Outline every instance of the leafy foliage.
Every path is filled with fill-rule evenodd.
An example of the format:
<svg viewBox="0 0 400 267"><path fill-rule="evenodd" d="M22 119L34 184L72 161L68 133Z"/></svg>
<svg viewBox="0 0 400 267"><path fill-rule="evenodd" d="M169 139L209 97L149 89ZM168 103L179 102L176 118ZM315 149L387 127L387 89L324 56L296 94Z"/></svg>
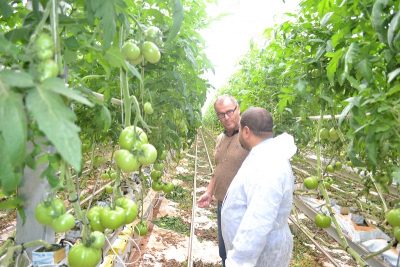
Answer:
<svg viewBox="0 0 400 267"><path fill-rule="evenodd" d="M340 143L342 147L334 147L346 151L346 157L352 161L355 166L364 167L374 175L388 177L384 185L390 184L396 177L395 167L399 165L400 145L399 119L400 115L399 44L399 8L396 1L373 1L369 0L336 2L330 1L302 0L298 14L291 14L291 19L272 29L267 29L265 42L260 48L253 43L248 54L241 60L241 68L231 79L228 86L222 91L232 93L241 103L241 111L252 105L263 106L274 114L276 132L289 131L295 135L298 143L309 146L314 144L316 125L307 118L311 116L340 114L339 119L324 122L326 128L339 127L343 138Z"/></svg>

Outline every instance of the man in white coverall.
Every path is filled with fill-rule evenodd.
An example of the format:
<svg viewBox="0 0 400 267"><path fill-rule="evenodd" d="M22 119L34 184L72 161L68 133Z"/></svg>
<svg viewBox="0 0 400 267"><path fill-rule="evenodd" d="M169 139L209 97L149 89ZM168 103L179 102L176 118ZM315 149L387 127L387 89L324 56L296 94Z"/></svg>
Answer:
<svg viewBox="0 0 400 267"><path fill-rule="evenodd" d="M293 239L287 222L292 206L292 197L294 186L294 178L289 160L296 152L296 147L292 136L285 133L274 138L272 133L273 121L270 113L262 108L250 108L241 115L239 139L242 146L250 152L229 187L222 208L222 233L227 253L226 267L245 267L249 266L272 267L289 266L293 245Z"/></svg>

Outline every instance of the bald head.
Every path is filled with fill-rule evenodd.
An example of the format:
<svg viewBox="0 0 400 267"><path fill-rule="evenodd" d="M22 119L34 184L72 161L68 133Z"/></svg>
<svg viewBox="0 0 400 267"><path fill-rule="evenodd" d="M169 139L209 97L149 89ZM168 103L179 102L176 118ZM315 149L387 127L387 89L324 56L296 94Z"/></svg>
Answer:
<svg viewBox="0 0 400 267"><path fill-rule="evenodd" d="M246 126L252 131L254 135L259 136L263 136L268 135L272 133L273 125L273 120L271 115L266 109L258 107L251 107L244 112L241 117L240 123L241 127L242 128Z"/></svg>

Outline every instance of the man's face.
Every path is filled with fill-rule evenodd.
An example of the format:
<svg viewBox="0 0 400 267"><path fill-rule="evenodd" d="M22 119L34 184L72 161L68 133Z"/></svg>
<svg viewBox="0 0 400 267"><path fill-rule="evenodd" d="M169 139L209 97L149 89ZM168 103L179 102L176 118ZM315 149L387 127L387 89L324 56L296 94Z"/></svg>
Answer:
<svg viewBox="0 0 400 267"><path fill-rule="evenodd" d="M218 118L222 124L226 131L231 131L239 128L240 116L239 106L228 99L222 102L216 103L215 108L216 113Z"/></svg>

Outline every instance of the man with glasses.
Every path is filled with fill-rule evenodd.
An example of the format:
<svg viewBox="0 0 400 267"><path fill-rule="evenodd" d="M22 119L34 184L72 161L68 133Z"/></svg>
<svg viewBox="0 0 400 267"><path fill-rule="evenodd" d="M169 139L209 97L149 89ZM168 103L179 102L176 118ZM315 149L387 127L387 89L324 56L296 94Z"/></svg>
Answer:
<svg viewBox="0 0 400 267"><path fill-rule="evenodd" d="M217 211L218 233L219 254L222 260L223 267L225 265L226 253L221 231L221 207L227 190L230 184L248 153L246 150L241 147L238 136L240 117L240 109L237 101L234 97L227 95L221 95L216 100L214 104L214 108L217 116L225 131L218 136L214 154L216 166L205 193L198 199L198 206L202 208L209 207L214 197L218 202Z"/></svg>
<svg viewBox="0 0 400 267"><path fill-rule="evenodd" d="M273 122L271 114L263 108L249 108L243 113L240 123L239 141L244 148L250 151L231 183L222 206L222 232L227 252L226 267L235 267L251 266L260 267L289 267L293 245L293 239L288 224L288 218L291 211L294 186L294 178L289 159L295 154L297 149L292 136L286 133L273 138Z"/></svg>

